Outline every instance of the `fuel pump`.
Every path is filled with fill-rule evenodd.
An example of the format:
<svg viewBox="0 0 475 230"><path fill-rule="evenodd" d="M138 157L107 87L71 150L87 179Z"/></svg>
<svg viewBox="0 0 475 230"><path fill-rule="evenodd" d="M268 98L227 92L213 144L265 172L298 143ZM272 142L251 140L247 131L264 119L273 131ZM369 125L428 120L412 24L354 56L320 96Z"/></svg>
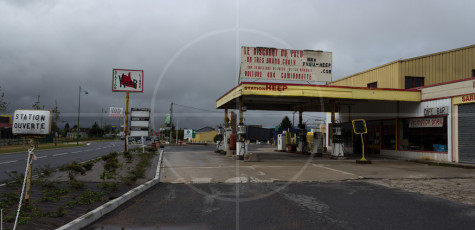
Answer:
<svg viewBox="0 0 475 230"><path fill-rule="evenodd" d="M248 148L246 141L246 126L242 124L239 124L237 128L237 135L238 135L236 143L236 154L240 159L244 157L244 156L247 152L247 148Z"/></svg>
<svg viewBox="0 0 475 230"><path fill-rule="evenodd" d="M278 151L285 152L286 150L286 132L284 131L283 130L282 134L278 134L277 137L277 149Z"/></svg>
<svg viewBox="0 0 475 230"><path fill-rule="evenodd" d="M224 136L223 145L224 151L225 151L227 156L232 156L230 148L231 141L230 138L232 133L232 129L230 128L226 128L224 129L223 138Z"/></svg>
<svg viewBox="0 0 475 230"><path fill-rule="evenodd" d="M301 124L300 126L299 124L299 140L297 150L297 152L304 152L304 153L308 152L307 132L307 131L305 127L305 124Z"/></svg>
<svg viewBox="0 0 475 230"><path fill-rule="evenodd" d="M225 151L225 142L226 142L224 138L225 131L224 128L220 127L218 129L218 136L216 144L216 153L224 153Z"/></svg>
<svg viewBox="0 0 475 230"><path fill-rule="evenodd" d="M323 152L323 137L322 132L316 129L314 130L313 131L313 141L314 145L312 150L312 154L314 154L317 156L321 156Z"/></svg>
<svg viewBox="0 0 475 230"><path fill-rule="evenodd" d="M333 136L332 145L332 151L331 155L335 157L342 157L344 156L343 147L343 143L342 132L341 123L338 123L334 122L336 123L332 125Z"/></svg>

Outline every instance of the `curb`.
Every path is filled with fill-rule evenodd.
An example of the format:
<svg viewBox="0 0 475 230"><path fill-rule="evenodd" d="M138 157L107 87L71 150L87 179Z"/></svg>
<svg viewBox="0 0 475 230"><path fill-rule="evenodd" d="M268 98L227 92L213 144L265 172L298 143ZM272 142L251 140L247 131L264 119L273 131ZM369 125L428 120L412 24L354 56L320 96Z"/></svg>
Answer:
<svg viewBox="0 0 475 230"><path fill-rule="evenodd" d="M56 229L59 230L78 230L87 226L96 221L108 213L114 210L124 203L135 197L160 182L161 168L163 157L163 150L160 150L160 155L155 177L143 184L131 190L119 197L106 203L95 209L72 221Z"/></svg>

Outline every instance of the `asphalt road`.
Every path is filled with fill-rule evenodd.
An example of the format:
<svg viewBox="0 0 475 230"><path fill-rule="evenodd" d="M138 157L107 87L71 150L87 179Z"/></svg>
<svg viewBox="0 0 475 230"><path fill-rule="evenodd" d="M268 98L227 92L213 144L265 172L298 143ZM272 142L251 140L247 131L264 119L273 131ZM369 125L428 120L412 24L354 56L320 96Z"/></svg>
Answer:
<svg viewBox="0 0 475 230"><path fill-rule="evenodd" d="M353 175L370 172L375 169L402 177L413 177L412 173L407 175L405 167L409 167L418 174L424 172L428 175L434 175L433 168L418 164L393 161L378 161L373 165L365 167L347 162L327 161L323 159L314 160L327 166L313 166L307 174L315 178L325 177L333 182L297 182L293 180L289 182L272 182L247 180L243 183L223 183L229 175L229 171L236 172L234 165L239 164L239 176L262 176L277 175L276 172L286 175L288 170L299 166L296 158L286 157L284 161L273 159L249 165L244 162L233 161L229 158L212 152L214 146L166 146L165 151L162 180L170 183L160 183L102 218L85 229L91 230L126 229L186 229L366 229L472 229L475 224L475 207L466 204L368 183L358 178L335 180L326 171L347 176L341 178L353 178ZM434 168L443 173L450 174L460 169L448 168ZM183 180L172 180L171 168L179 173ZM351 173L337 169L342 164L346 166L345 170L355 171ZM204 180L205 176L212 179Z"/></svg>
<svg viewBox="0 0 475 230"><path fill-rule="evenodd" d="M43 168L48 166L54 168L58 167L67 163L74 161L80 162L87 161L114 151L123 151L124 141L118 141L92 142L87 146L63 148L58 149L34 151L35 155L37 156L37 160L33 162L33 168ZM27 151L23 152L6 154L0 154L0 181L8 181L11 179L6 172L11 172L16 171L19 173L24 173L28 156Z"/></svg>
<svg viewBox="0 0 475 230"><path fill-rule="evenodd" d="M475 207L445 200L362 182L336 182L334 183L293 183L283 187L284 183L208 184L160 184L86 228L90 230L127 229L273 229L417 229L472 229L475 224Z"/></svg>

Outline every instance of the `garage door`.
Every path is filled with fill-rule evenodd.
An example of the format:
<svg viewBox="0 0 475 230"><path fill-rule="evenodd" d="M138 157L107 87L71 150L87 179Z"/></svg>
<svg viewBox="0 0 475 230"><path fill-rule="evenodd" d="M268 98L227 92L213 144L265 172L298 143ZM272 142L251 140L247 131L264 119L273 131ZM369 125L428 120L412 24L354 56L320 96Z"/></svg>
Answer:
<svg viewBox="0 0 475 230"><path fill-rule="evenodd" d="M458 121L459 153L459 162L464 163L475 163L475 104L469 104L465 105L459 105L458 107L459 117Z"/></svg>

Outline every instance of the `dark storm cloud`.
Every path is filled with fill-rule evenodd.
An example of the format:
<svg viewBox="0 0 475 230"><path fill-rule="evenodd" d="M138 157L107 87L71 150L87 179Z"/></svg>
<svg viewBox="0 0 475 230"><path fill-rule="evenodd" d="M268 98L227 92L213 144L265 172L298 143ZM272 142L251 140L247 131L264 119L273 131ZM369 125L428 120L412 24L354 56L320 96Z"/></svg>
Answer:
<svg viewBox="0 0 475 230"><path fill-rule="evenodd" d="M77 123L78 87L82 86L89 94L81 94L81 116L87 126L102 119L111 123L117 121L105 118L101 111L111 106L125 107L125 93L111 92L112 68L144 69L144 94L132 93L130 97L131 107L155 107L155 121L160 125L172 102L205 110L196 110L178 106L174 108L181 127L199 128L206 125L213 126L223 122L223 111L215 109L215 100L236 85L236 77L239 70L236 43L238 38L238 45L333 51L333 80L402 58L412 57L473 44L474 31L469 29L475 17L471 12L474 7L472 1L310 1L123 1L33 1L7 1L0 1L0 29L2 33L0 45L0 83L9 103L8 112L21 108L30 108L37 96L41 94L41 103L51 110L56 99L65 120L72 125ZM292 112L288 113L249 111L246 115L246 123L273 126L278 124L284 115L292 116ZM234 29L239 26L239 35Z"/></svg>

